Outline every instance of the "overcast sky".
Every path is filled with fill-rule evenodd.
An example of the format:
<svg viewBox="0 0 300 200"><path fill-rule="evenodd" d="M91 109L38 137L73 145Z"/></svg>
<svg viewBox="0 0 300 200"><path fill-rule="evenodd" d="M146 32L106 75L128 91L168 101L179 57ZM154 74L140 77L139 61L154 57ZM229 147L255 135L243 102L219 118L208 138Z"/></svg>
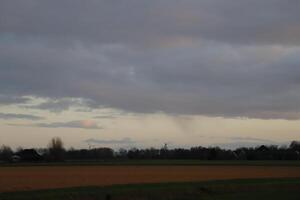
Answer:
<svg viewBox="0 0 300 200"><path fill-rule="evenodd" d="M173 146L212 145L234 146L239 145L255 145L263 143L283 143L300 138L300 1L296 0L147 0L44 0L0 0L0 144L4 143L13 146L45 146L51 137L58 136L62 138L67 146L85 147L91 143L97 146L130 147L161 146L166 142Z"/></svg>

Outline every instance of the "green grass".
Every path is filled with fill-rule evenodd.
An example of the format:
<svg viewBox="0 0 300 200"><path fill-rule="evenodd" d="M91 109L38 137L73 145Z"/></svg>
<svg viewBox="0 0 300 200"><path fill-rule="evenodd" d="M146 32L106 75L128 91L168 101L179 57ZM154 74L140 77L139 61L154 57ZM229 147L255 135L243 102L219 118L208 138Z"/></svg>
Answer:
<svg viewBox="0 0 300 200"><path fill-rule="evenodd" d="M248 200L252 199L259 200L263 200L270 199L275 200L279 199L290 200L300 200L300 179L294 179L258 179L217 181L186 183L171 183L149 184L123 185L118 185L107 187L88 187L33 191L24 192L4 193L0 194L0 199L3 200L82 200L105 200L107 195L110 195L112 200L172 200L241 200L239 199Z"/></svg>
<svg viewBox="0 0 300 200"><path fill-rule="evenodd" d="M19 166L76 166L107 166L130 165L157 165L182 165L186 166L199 165L219 165L223 166L228 165L232 165L255 166L300 166L300 160L296 161L240 161L220 161L186 160L110 160L94 161L70 161L55 163L11 163L3 164L5 163L0 164L0 167Z"/></svg>

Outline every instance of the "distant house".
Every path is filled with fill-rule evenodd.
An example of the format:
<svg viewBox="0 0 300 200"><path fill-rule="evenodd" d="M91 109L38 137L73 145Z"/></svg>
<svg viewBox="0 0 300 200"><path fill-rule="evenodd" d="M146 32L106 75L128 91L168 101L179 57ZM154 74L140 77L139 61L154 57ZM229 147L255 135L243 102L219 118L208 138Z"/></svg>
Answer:
<svg viewBox="0 0 300 200"><path fill-rule="evenodd" d="M269 150L269 148L267 146L263 145L262 145L256 149L261 152L265 152Z"/></svg>
<svg viewBox="0 0 300 200"><path fill-rule="evenodd" d="M246 158L246 156L247 154L245 150L241 148L242 149L240 149L233 151L233 155L235 159L240 160L245 160Z"/></svg>
<svg viewBox="0 0 300 200"><path fill-rule="evenodd" d="M295 151L295 152L297 155L297 159L300 160L300 152L299 151Z"/></svg>
<svg viewBox="0 0 300 200"><path fill-rule="evenodd" d="M18 156L20 157L20 161L27 162L37 162L42 160L44 158L34 149L24 149L17 153L17 157Z"/></svg>
<svg viewBox="0 0 300 200"><path fill-rule="evenodd" d="M19 162L21 159L22 158L18 155L13 155L11 159L12 162Z"/></svg>

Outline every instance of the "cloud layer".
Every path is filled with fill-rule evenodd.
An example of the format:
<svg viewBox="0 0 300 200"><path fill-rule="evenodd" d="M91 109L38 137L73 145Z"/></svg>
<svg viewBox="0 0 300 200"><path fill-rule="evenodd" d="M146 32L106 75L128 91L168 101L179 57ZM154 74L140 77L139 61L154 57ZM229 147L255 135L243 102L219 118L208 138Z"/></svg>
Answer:
<svg viewBox="0 0 300 200"><path fill-rule="evenodd" d="M97 123L94 122L89 120L85 120L81 121L77 121L61 122L45 123L41 123L33 124L33 126L47 128L73 128L90 129L102 129L102 127L98 126Z"/></svg>
<svg viewBox="0 0 300 200"><path fill-rule="evenodd" d="M109 107L134 112L144 113L163 112L173 114L185 114L230 117L244 117L268 119L300 119L300 56L300 16L299 12L300 2L295 0L248 0L244 1L196 0L178 1L168 0L162 1L158 0L148 1L144 0L114 1L91 1L83 2L78 0L42 1L29 0L25 2L5 0L0 2L0 103L25 101L22 96L29 95L54 99L35 107L56 112L67 108L77 102L65 100L67 97L89 99L89 103L84 105L91 107ZM14 101L7 100L12 96L16 96ZM48 126L63 126L63 124L54 124Z"/></svg>

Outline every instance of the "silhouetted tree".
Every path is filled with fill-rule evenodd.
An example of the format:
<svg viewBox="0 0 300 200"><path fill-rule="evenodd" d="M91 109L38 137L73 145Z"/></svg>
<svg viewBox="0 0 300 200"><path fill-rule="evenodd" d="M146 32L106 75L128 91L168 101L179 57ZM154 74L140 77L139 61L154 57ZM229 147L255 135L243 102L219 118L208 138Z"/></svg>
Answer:
<svg viewBox="0 0 300 200"><path fill-rule="evenodd" d="M72 148L67 151L66 152L66 159L73 160L97 160L102 159L100 160L106 159L110 159L114 158L114 152L112 149L108 148L103 148L85 149L81 149L77 150L73 148Z"/></svg>
<svg viewBox="0 0 300 200"><path fill-rule="evenodd" d="M9 162L12 160L13 153L12 149L8 146L3 145L0 149L0 160L4 161Z"/></svg>
<svg viewBox="0 0 300 200"><path fill-rule="evenodd" d="M54 137L56 138L52 138L49 144L48 149L48 159L52 161L63 161L64 159L65 151L64 146L62 140L58 137Z"/></svg>
<svg viewBox="0 0 300 200"><path fill-rule="evenodd" d="M13 155L21 157L21 161L31 162L36 161L53 161L74 160L93 160L116 159L188 159L211 160L300 160L300 141L293 141L289 146L263 145L255 147L244 147L233 150L228 150L217 147L191 147L190 149L180 148L169 149L166 144L161 148L151 148L141 149L133 148L129 150L121 149L115 153L113 149L109 148L100 148L78 149L70 148L69 150L65 151L62 140L59 138L52 138L47 148L35 149L18 149L14 155L9 146L2 146L0 149L0 161L12 161Z"/></svg>
<svg viewBox="0 0 300 200"><path fill-rule="evenodd" d="M123 148L120 148L118 152L117 153L117 157L122 158L122 159L127 158L127 150Z"/></svg>
<svg viewBox="0 0 300 200"><path fill-rule="evenodd" d="M291 149L298 151L300 151L300 142L298 141L292 141L289 147Z"/></svg>

